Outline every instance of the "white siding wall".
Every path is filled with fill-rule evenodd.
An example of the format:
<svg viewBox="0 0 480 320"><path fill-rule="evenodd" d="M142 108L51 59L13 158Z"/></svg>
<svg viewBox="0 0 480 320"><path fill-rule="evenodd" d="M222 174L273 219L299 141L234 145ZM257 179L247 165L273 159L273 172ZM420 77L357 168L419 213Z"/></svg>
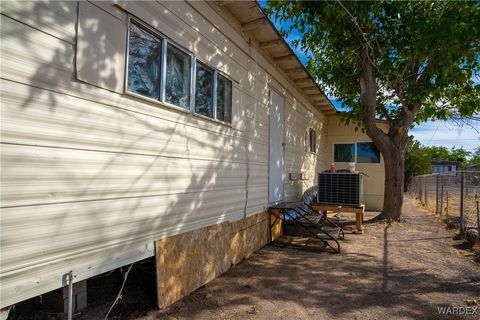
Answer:
<svg viewBox="0 0 480 320"><path fill-rule="evenodd" d="M233 123L231 127L116 92L124 80L115 71L124 67L116 55L108 64L98 60L108 90L76 80L76 28L78 4L74 2L26 2L2 1L1 6L1 190L1 308L63 286L62 276L72 269L77 281L153 255L153 240L228 220L233 221L264 210L268 202L268 94L270 85L286 95L285 155L286 163L285 198L293 199L314 182L316 167L326 164L326 120L306 102L256 49L249 47L248 42L236 31L234 22L225 20L208 5L202 2L128 3L120 5L191 51L202 60L219 69L234 79ZM319 152L314 156L306 152L305 133L310 126L317 130ZM96 3L95 11L102 8L118 21L126 21L124 11L107 3ZM311 179L301 182L288 182L288 172L307 172ZM102 32L102 21L91 21L95 32ZM123 54L125 48L117 47L118 54Z"/></svg>

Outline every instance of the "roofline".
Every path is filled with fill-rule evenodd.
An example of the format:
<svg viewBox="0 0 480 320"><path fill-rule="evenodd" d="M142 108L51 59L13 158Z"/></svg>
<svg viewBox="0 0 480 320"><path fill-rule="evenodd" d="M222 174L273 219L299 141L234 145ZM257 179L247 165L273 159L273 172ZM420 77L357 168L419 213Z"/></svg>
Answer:
<svg viewBox="0 0 480 320"><path fill-rule="evenodd" d="M314 78L306 68L300 60L297 55L286 41L279 31L262 8L261 7L258 2L258 0L253 0L257 7L264 16L265 17L267 21L276 33L283 43L301 66L301 67L312 81L314 82L318 90L323 94L333 110L337 113L339 112L325 93Z"/></svg>

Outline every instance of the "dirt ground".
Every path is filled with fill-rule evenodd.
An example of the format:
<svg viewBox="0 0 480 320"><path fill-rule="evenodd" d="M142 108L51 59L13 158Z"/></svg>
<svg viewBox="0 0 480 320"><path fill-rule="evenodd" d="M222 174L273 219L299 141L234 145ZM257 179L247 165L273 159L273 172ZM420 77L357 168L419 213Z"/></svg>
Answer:
<svg viewBox="0 0 480 320"><path fill-rule="evenodd" d="M200 319L431 319L439 317L437 306L466 306L466 300L480 299L480 267L465 257L455 248L463 242L452 240L453 234L445 229L442 223L435 217L416 207L411 199L406 198L404 210L405 223L379 224L366 224L364 235L347 234L343 241L341 254L320 253L272 246L267 246L221 276L164 311L148 314L152 318L183 319ZM480 311L472 318L480 318Z"/></svg>
<svg viewBox="0 0 480 320"><path fill-rule="evenodd" d="M149 294L140 294L133 289L129 291L128 282L121 301L113 310L110 319L373 319L455 319L453 315L445 316L439 315L438 307L467 307L467 301L480 299L480 265L467 256L462 248L462 240L452 240L454 234L446 229L439 219L416 206L413 200L406 198L404 209L405 222L393 223L366 223L364 235L349 234L341 241L342 251L339 255L316 250L314 245L301 250L275 245L268 245L221 276L163 311L156 310L154 306L154 289L149 287ZM111 303L99 304L89 298L92 303L78 318L82 319L103 319ZM469 313L478 308L475 314L464 318L480 319L480 306L472 306ZM354 224L354 215L344 214L350 225ZM373 217L376 213L367 213L366 219ZM146 304L141 303L146 299L150 301Z"/></svg>

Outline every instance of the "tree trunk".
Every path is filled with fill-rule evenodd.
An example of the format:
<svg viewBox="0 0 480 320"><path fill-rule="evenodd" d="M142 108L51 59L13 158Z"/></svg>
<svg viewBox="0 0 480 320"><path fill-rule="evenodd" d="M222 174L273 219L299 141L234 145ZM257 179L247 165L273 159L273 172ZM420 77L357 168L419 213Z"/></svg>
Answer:
<svg viewBox="0 0 480 320"><path fill-rule="evenodd" d="M391 141L391 146L386 148L382 153L384 159L385 169L385 184L383 209L380 215L375 218L377 219L398 220L402 214L402 209L404 194L404 151L405 145L401 143L398 145Z"/></svg>
<svg viewBox="0 0 480 320"><path fill-rule="evenodd" d="M377 88L375 69L369 55L367 45L360 51L359 58L359 65L361 69L360 84L360 99L363 110L363 120L367 134L372 140L383 156L385 165L385 184L383 208L381 214L376 219L398 220L402 215L404 175L404 154L405 148L408 138L408 130L414 118L414 113L405 108L401 112L402 119L398 121L389 121L390 128L387 133L383 132L377 125L376 113L377 95Z"/></svg>

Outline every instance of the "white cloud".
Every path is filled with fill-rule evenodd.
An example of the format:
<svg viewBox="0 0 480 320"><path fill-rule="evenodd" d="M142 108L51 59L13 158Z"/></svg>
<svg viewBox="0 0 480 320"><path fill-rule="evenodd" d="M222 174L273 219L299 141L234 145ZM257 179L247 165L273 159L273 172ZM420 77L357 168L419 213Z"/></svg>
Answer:
<svg viewBox="0 0 480 320"><path fill-rule="evenodd" d="M410 131L410 134L424 145L429 146L444 146L450 149L454 146L458 148L462 147L468 151L471 151L480 145L480 122L474 122L471 124L475 127L464 125L463 127L459 127L454 123L450 121L429 121L417 126Z"/></svg>

